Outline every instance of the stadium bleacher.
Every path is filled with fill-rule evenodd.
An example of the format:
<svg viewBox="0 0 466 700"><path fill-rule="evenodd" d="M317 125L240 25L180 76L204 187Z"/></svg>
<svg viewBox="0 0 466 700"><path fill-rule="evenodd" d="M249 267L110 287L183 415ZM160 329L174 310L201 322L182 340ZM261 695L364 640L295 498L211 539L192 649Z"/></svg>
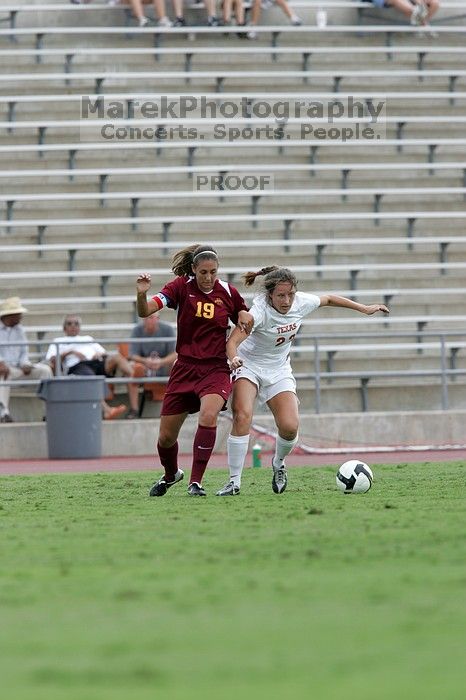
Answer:
<svg viewBox="0 0 466 700"><path fill-rule="evenodd" d="M0 28L0 153L3 215L0 224L0 296L19 294L31 309L24 322L32 342L52 338L60 328L63 309L81 306L86 328L107 343L128 334L136 318L132 294L136 273L150 267L156 284L169 276L169 255L190 241L213 240L221 253L222 271L242 289L240 271L272 263L292 266L299 274L301 289L341 292L373 301L371 293L390 303L391 318L367 319L324 310L302 328L319 337L321 384L318 410L345 411L397 406L401 389L408 405L418 407L427 396L439 408L446 402L438 387L448 375L450 407L464 408L464 337L453 337L464 325L465 215L466 169L464 25L458 3L442 3L454 21L436 23L439 39L419 38L417 28L406 25L356 25L361 4L318 0L329 10L329 25L322 30L312 22L317 3L290 3L302 7L307 24L296 27L274 23L258 27L259 40L245 46L232 27L195 27L196 41L188 36L194 28L129 30L119 9L97 3L81 6L42 2L40 10L26 2L3 4L7 27ZM207 119L194 112L183 119L124 119L114 125L197 128L196 138L108 141L93 138L96 120L83 122L79 109L83 93L93 100L122 101L129 114L137 100L155 101L187 94L237 105L244 98L251 113L243 118ZM365 104L366 116L345 115L330 126L366 124L368 104L384 99L383 132L378 140L324 138L304 140L298 131L307 120L289 118L276 139L213 139L213 129L220 123L242 129L268 123L251 112L260 101L295 103L311 99L329 105L352 98ZM194 175L211 173L224 178L230 173L272 174L275 189L251 192L194 189ZM305 339L294 351L302 408L316 408L314 345ZM105 7L115 18L105 26L100 14ZM326 128L326 118L316 119L315 126ZM377 327L377 338L363 340ZM330 330L344 335L332 340ZM73 10L81 12L75 24Z"/></svg>

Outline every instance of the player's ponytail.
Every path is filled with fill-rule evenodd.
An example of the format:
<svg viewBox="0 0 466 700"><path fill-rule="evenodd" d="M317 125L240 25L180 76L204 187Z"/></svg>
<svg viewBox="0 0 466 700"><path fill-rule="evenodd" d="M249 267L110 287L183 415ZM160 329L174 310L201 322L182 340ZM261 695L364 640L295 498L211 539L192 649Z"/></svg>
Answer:
<svg viewBox="0 0 466 700"><path fill-rule="evenodd" d="M257 276L264 276L263 285L264 290L270 295L279 283L290 283L296 290L298 283L296 276L290 269L276 266L271 266L269 267L265 267L256 272L249 272L244 274L243 278L245 286L251 286L254 282Z"/></svg>
<svg viewBox="0 0 466 700"><path fill-rule="evenodd" d="M277 266L268 266L270 267L265 267L255 272L248 272L243 275L243 279L245 286L251 286L254 282L257 276L263 276L268 274L279 269Z"/></svg>
<svg viewBox="0 0 466 700"><path fill-rule="evenodd" d="M195 244L175 253L172 259L172 271L176 276L192 275L192 265L206 259L214 260L218 262L218 256L216 251L212 246Z"/></svg>

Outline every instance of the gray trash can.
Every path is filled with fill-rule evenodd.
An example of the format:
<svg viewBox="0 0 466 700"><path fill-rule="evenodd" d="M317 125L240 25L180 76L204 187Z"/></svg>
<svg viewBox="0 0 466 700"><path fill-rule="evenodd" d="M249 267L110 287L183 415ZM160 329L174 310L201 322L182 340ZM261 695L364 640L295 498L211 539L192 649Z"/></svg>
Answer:
<svg viewBox="0 0 466 700"><path fill-rule="evenodd" d="M42 381L38 390L38 396L46 402L46 417L48 448L49 459L66 459L95 458L101 456L102 442L102 410L101 403L104 398L105 380L103 376L72 376L56 377Z"/></svg>

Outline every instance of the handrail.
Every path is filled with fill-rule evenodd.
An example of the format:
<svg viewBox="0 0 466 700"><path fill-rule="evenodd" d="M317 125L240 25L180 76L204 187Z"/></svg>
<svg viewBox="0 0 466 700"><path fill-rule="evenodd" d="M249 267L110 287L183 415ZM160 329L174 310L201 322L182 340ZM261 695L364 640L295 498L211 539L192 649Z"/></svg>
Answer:
<svg viewBox="0 0 466 700"><path fill-rule="evenodd" d="M457 351L466 346L466 332L452 331L422 331L417 334L419 338L435 338L434 344L439 350L439 368L398 370L384 370L320 371L321 352L324 347L320 341L341 338L354 339L354 334L346 333L333 333L303 334L297 337L301 340L309 338L313 341L314 347L313 372L295 373L299 389L300 381L314 381L315 399L315 413L321 413L321 396L323 389L323 380L359 379L360 385L361 410L365 412L369 411L368 390L369 383L371 379L420 378L432 377L440 379L441 399L442 410L449 410L449 380L453 381L457 377L466 376L466 368L457 368L455 363ZM141 383L141 378L114 377L105 379L106 383L116 384ZM8 385L23 386L38 386L39 380L16 380L4 382ZM109 345L124 342L132 342L134 338L123 337L110 339L95 340ZM166 382L168 378L158 377L145 377L143 382ZM390 332L388 338L405 337L413 334L403 332ZM381 337L379 332L358 333L358 337ZM9 345L24 346L30 343L0 343L0 348ZM448 342L446 338L461 338L465 338L465 342ZM52 341L36 341L39 346L50 345ZM380 343L380 360L382 360L384 344ZM446 355L448 347L452 352L449 362ZM351 348L356 351L362 347L355 343ZM146 341L153 342L153 338ZM295 351L300 351L298 346Z"/></svg>

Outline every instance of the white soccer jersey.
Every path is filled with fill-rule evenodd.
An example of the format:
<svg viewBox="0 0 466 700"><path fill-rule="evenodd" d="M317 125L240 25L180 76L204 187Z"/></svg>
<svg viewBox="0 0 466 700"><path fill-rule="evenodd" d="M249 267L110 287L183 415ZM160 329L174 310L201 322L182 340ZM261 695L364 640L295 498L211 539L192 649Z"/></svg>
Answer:
<svg viewBox="0 0 466 700"><path fill-rule="evenodd" d="M297 291L292 307L287 314L283 314L274 309L267 301L265 292L255 297L250 312L255 320L252 332L239 346L238 353L246 367L252 370L261 378L273 383L284 377L291 374L291 368L289 355L291 343L300 328L302 319L320 306L320 298L312 294Z"/></svg>

